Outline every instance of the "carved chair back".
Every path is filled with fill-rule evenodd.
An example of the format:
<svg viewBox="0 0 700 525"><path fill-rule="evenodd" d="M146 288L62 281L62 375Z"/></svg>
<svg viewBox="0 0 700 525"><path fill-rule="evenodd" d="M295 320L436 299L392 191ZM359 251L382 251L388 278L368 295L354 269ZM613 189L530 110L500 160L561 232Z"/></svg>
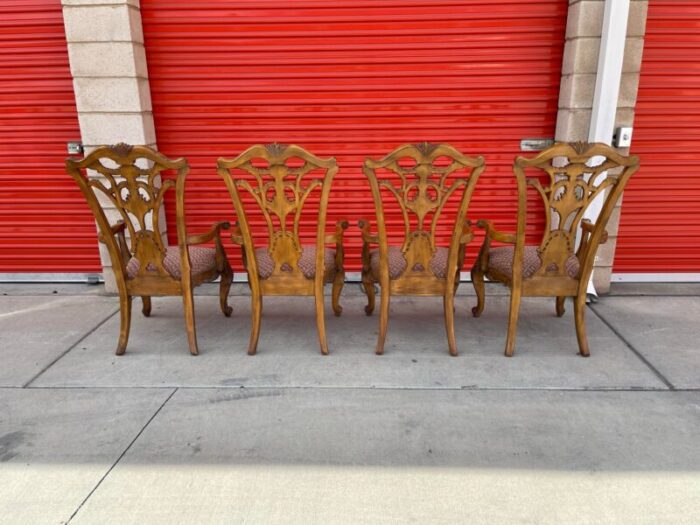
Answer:
<svg viewBox="0 0 700 525"><path fill-rule="evenodd" d="M189 169L185 159L171 160L147 146L134 146L123 144L99 147L81 160L66 159L66 170L79 185L97 221L101 241L107 245L117 279L126 279L126 265L133 256L139 261L138 274L133 278L155 278L174 279L165 268L163 263L166 253L166 243L162 236L159 225L161 209L165 193L176 184L177 226L181 247L185 245L186 234L184 222L184 179ZM104 207L114 207L120 218L117 224L111 224ZM160 174L165 170L177 170L177 180L161 180ZM183 247L184 257L188 256Z"/></svg>
<svg viewBox="0 0 700 525"><path fill-rule="evenodd" d="M232 160L222 158L218 159L218 172L223 178L230 193L238 217L243 243L245 263L253 279L258 279L258 263L254 255L255 247L265 245L274 264L269 280L305 279L298 263L302 253L302 238L300 232L300 225L307 200L315 190L320 190L320 199L312 199L319 212L313 219L316 225L316 279L323 279L325 226L329 195L332 181L337 171L335 158L322 159L298 146L273 143L268 145L254 145ZM264 219L266 238L253 240L249 217L250 207L245 204L244 197L253 204Z"/></svg>
<svg viewBox="0 0 700 525"><path fill-rule="evenodd" d="M538 249L541 265L532 277L568 277L567 260L575 254L580 262L579 278L587 280L592 268L593 258L601 241L606 236L605 227L611 213L631 175L638 169L638 157L623 157L609 146L601 143L557 143L533 158L516 157L514 167L518 188L518 216L516 240L516 252L522 251L525 241L528 187L534 189L542 200L545 212L545 229ZM602 199L602 209L593 228L579 234L585 212L596 198ZM527 175L525 171L532 168L538 170L537 175ZM515 268L514 275L520 275ZM576 249L577 238L580 244Z"/></svg>
<svg viewBox="0 0 700 525"><path fill-rule="evenodd" d="M477 179L485 167L483 157L467 157L449 145L426 143L403 145L380 160L365 159L363 172L369 179L376 209L380 257L387 261L388 251L388 237L384 211L384 200L382 194L391 196L399 206L403 223L401 250L408 265L400 278L434 278L430 263L436 251L436 239L441 217L448 201L453 196L458 202L457 213L452 226L449 248L447 275L452 275L462 263L463 253L457 254L468 208ZM452 175L461 170L465 174L461 177Z"/></svg>

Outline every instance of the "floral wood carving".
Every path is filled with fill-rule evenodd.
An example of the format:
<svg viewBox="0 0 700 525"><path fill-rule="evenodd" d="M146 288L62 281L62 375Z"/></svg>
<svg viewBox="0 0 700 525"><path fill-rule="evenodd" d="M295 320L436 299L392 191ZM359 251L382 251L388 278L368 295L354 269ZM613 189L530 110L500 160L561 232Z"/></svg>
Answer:
<svg viewBox="0 0 700 525"><path fill-rule="evenodd" d="M364 172L370 179L375 178L379 187L393 195L401 210L404 224L404 240L402 246L402 251L407 261L407 270L414 274L422 274L433 276L430 263L436 249L435 242L435 233L443 208L453 193L468 186L470 178L460 178L448 180L453 172L463 169L473 170L482 165L466 157L450 146L424 142L414 145L402 146L379 161L366 160ZM385 170L398 176L398 181L384 178L378 180L376 170ZM449 165L438 165L435 160L439 157L450 158ZM464 199L468 197L467 192L463 192L461 208L466 212ZM459 224L461 215L456 219Z"/></svg>
<svg viewBox="0 0 700 525"><path fill-rule="evenodd" d="M297 276L303 276L298 264L302 249L299 233L299 225L303 209L308 198L314 190L321 189L330 172L337 169L334 160L326 161L316 157L297 146L274 143L266 145L260 145L251 147L233 162L227 163L228 169L244 171L253 176L253 182L237 176L233 182L236 193L241 189L253 197L263 215L268 232L268 251L275 264L273 275L280 272ZM317 170L321 176L310 178L305 176ZM239 194L238 199L242 210L242 201ZM262 159L267 166L260 167Z"/></svg>
<svg viewBox="0 0 700 525"><path fill-rule="evenodd" d="M125 157L129 155L133 150L133 146L125 143L121 142L114 145L109 146L109 149L116 155L120 157Z"/></svg>
<svg viewBox="0 0 700 525"><path fill-rule="evenodd" d="M546 172L549 183L543 184L538 177L526 177L526 184L535 189L543 201L546 221L545 232L538 251L542 263L535 275L567 276L566 261L575 253L577 231L587 208L601 193L617 184L618 177L610 171L619 171L620 164L614 160L604 156L589 153L594 145L584 142L575 142L560 148L557 155L550 155L543 157L536 163L529 165Z"/></svg>
<svg viewBox="0 0 700 525"><path fill-rule="evenodd" d="M415 146L418 151L425 156L429 156L434 150L438 148L439 145L425 141L417 144Z"/></svg>
<svg viewBox="0 0 700 525"><path fill-rule="evenodd" d="M99 192L110 201L120 215L129 232L129 249L132 256L139 260L139 276L155 273L164 276L170 275L162 264L166 251L159 227L159 213L166 191L174 185L173 180L157 181L162 170L172 167L163 163L159 154L122 143L106 148L103 156L96 158L85 167L89 170L94 170L102 177L90 177L87 184L94 191Z"/></svg>
<svg viewBox="0 0 700 525"><path fill-rule="evenodd" d="M269 152L270 155L274 157L278 157L282 155L288 146L286 145L275 142L270 144L265 145L265 149Z"/></svg>
<svg viewBox="0 0 700 525"><path fill-rule="evenodd" d="M589 150L592 144L585 141L574 141L576 142L569 143L570 147L579 155L583 155L587 150Z"/></svg>

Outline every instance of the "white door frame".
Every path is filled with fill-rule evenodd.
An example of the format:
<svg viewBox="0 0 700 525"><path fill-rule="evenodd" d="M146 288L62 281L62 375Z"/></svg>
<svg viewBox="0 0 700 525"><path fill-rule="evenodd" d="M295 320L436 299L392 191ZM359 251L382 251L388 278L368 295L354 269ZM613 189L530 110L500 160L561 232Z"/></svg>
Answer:
<svg viewBox="0 0 700 525"><path fill-rule="evenodd" d="M630 6L630 0L606 0L605 3L596 79L588 138L588 142L600 142L611 145L613 136L620 88L627 30L627 24ZM595 224L602 209L604 195L600 194L587 208L584 217ZM592 274L588 286L588 294L596 294ZM604 179L605 173L600 180Z"/></svg>

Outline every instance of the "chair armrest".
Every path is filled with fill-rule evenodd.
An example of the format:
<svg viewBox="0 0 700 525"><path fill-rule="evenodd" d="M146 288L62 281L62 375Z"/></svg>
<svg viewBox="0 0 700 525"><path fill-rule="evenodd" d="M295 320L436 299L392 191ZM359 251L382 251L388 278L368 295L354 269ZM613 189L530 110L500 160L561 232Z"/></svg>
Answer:
<svg viewBox="0 0 700 525"><path fill-rule="evenodd" d="M584 233L591 235L594 231L596 227L596 223L592 223L589 219L583 219L581 222L581 227ZM604 230L600 240L600 244L605 244L609 237L607 230Z"/></svg>
<svg viewBox="0 0 700 525"><path fill-rule="evenodd" d="M221 221L213 224L211 230L203 234L192 235L188 236L186 242L188 246L193 245L203 244L211 241L215 239L220 241L221 229L228 230L230 227L230 223L226 221Z"/></svg>
<svg viewBox="0 0 700 525"><path fill-rule="evenodd" d="M583 219L580 224L582 229L581 240L575 255L581 260L585 260L588 259L591 247L589 242L590 238L595 230L596 224L591 222L589 219ZM598 244L603 244L607 242L608 238L608 234L607 230L603 230L601 237Z"/></svg>
<svg viewBox="0 0 700 525"><path fill-rule="evenodd" d="M462 230L459 242L461 247L468 244L472 241L474 237L474 233L471 225L472 225L471 221L467 219L464 222L462 226Z"/></svg>
<svg viewBox="0 0 700 525"><path fill-rule="evenodd" d="M344 275L344 248L343 243L345 230L349 227L349 223L346 220L336 221L335 233L331 235L327 235L325 238L325 243L336 243L335 260L335 266L337 271Z"/></svg>
<svg viewBox="0 0 700 525"><path fill-rule="evenodd" d="M233 243L238 245L243 246L244 242L242 232L240 227L237 223L231 226L231 239Z"/></svg>
<svg viewBox="0 0 700 525"><path fill-rule="evenodd" d="M113 236L124 233L126 229L125 221L121 220L114 224L110 226L110 231ZM107 243L101 232L98 236L99 243Z"/></svg>
<svg viewBox="0 0 700 525"><path fill-rule="evenodd" d="M516 235L508 233L496 231L493 221L489 220L477 220L477 226L486 230L486 237L490 240L494 240L500 242L506 243L515 244L516 240Z"/></svg>
<svg viewBox="0 0 700 525"><path fill-rule="evenodd" d="M126 236L125 232L127 228L126 223L122 220L121 220L110 226L111 235L116 238L117 246L123 271L125 271L125 266L131 258L131 254L127 245ZM101 232L98 235L98 241L103 244L107 244L107 241Z"/></svg>
<svg viewBox="0 0 700 525"><path fill-rule="evenodd" d="M324 243L334 243L342 245L344 236L344 231L349 227L349 223L345 220L336 222L335 232L330 235L326 235L324 239Z"/></svg>
<svg viewBox="0 0 700 525"><path fill-rule="evenodd" d="M370 233L370 224L368 220L364 219L360 219L358 222L358 226L361 230L363 243L367 244L372 243L379 243L378 235Z"/></svg>
<svg viewBox="0 0 700 525"><path fill-rule="evenodd" d="M481 228L485 229L485 236L476 261L475 261L473 270L478 268L482 272L488 272L489 254L491 242L493 240L504 243L515 244L516 240L516 235L497 231L492 220L482 220L477 220L477 226Z"/></svg>
<svg viewBox="0 0 700 525"><path fill-rule="evenodd" d="M121 220L116 223L110 227L112 234L115 235L121 232L125 232L126 228L126 223L122 220Z"/></svg>

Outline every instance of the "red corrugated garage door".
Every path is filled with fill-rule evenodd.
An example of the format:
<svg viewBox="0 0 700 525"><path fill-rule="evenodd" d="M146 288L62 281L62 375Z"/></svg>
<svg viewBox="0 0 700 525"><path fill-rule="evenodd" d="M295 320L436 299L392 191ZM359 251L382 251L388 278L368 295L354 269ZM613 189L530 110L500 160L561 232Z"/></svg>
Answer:
<svg viewBox="0 0 700 525"><path fill-rule="evenodd" d="M101 272L95 224L81 193L65 173L66 141L81 139L68 60L60 0L3 0L0 4L0 272Z"/></svg>
<svg viewBox="0 0 700 525"><path fill-rule="evenodd" d="M631 180L624 196L614 267L614 272L700 272L700 4L696 2L665 2L650 2L635 120L632 152L640 156L641 169Z"/></svg>
<svg viewBox="0 0 700 525"><path fill-rule="evenodd" d="M192 167L188 204L190 229L195 230L232 215L232 205L215 170L218 155L234 156L253 143L266 142L296 143L321 156L336 156L340 167L331 201L329 219L372 216L371 196L360 167L365 156L380 157L402 143L424 141L447 142L470 154L485 154L489 167L483 177L470 216L496 218L504 228L514 228L515 208L512 163L522 137L552 137L554 133L567 6L567 0L455 1L404 0L284 1L238 1L141 0L141 6L159 150L171 156L187 156ZM349 232L348 270L357 270L360 264L358 231ZM168 222L173 225L174 205L168 201ZM170 227L171 241L175 241L175 229Z"/></svg>

